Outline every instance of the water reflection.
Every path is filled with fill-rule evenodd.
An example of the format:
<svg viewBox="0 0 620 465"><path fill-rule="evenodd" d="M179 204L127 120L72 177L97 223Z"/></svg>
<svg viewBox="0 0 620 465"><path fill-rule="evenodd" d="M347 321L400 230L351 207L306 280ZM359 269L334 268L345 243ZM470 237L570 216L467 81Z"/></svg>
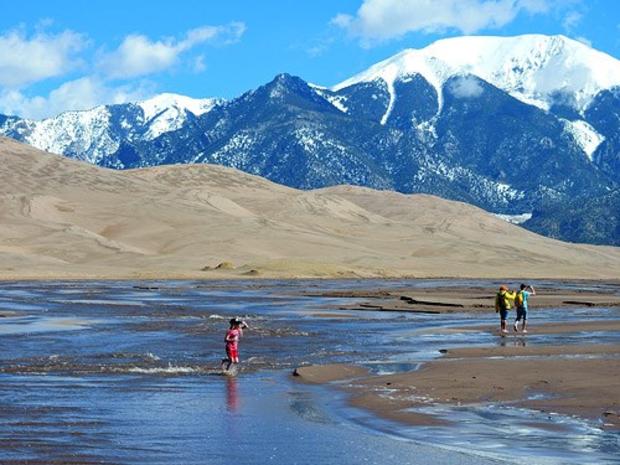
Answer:
<svg viewBox="0 0 620 465"><path fill-rule="evenodd" d="M516 337L515 340L514 345L517 346L522 347L526 347L527 343L527 341L525 337Z"/></svg>
<svg viewBox="0 0 620 465"><path fill-rule="evenodd" d="M499 346L504 347L526 347L527 345L527 338L523 337L516 336L512 338L510 337L501 337L499 341Z"/></svg>
<svg viewBox="0 0 620 465"><path fill-rule="evenodd" d="M235 377L230 376L226 378L226 392L227 410L232 413L237 412L239 405L239 398L237 380Z"/></svg>

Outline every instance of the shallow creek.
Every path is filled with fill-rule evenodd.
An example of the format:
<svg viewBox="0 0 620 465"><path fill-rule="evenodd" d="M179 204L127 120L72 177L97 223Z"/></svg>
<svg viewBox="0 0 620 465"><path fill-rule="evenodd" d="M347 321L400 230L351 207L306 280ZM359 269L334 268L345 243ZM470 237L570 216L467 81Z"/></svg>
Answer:
<svg viewBox="0 0 620 465"><path fill-rule="evenodd" d="M462 285L467 282L422 280L413 282L392 281L102 282L0 282L0 357L0 463L213 464L225 463L322 464L476 464L499 463L557 464L620 463L620 434L601 430L598 424L560 415L548 415L505 405L430 407L426 410L455 422L451 427L410 427L385 421L348 406L343 394L332 388L299 384L289 376L293 368L302 364L343 362L364 365L377 374L416 369L421 363L440 356L439 349L506 344L559 344L620 343L618 333L571 333L502 338L480 331L444 331L449 327L495 323L495 313L435 315L364 311L358 312L331 310L346 299L305 297L303 291L380 287ZM242 370L236 378L219 376L227 320L240 315L252 325L241 342ZM549 309L532 313L532 323L581 319L619 319L619 310L580 308L568 311Z"/></svg>

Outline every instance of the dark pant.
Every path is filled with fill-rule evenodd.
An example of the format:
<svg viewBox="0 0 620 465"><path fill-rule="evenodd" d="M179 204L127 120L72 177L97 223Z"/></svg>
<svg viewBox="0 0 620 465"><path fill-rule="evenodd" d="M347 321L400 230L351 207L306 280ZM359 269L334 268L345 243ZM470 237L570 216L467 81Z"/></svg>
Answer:
<svg viewBox="0 0 620 465"><path fill-rule="evenodd" d="M525 322L527 319L527 308L523 307L517 307L516 312L516 321L520 321L522 318Z"/></svg>
<svg viewBox="0 0 620 465"><path fill-rule="evenodd" d="M507 309L501 309L499 310L500 316L501 321L505 321L507 319L508 311Z"/></svg>

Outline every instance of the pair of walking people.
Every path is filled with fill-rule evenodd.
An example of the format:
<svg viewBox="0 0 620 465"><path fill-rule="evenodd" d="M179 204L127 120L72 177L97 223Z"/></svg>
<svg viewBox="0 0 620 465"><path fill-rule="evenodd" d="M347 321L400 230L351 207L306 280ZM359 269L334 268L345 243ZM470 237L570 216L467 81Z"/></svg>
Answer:
<svg viewBox="0 0 620 465"><path fill-rule="evenodd" d="M527 333L527 321L528 301L530 295L536 295L536 291L532 285L521 284L519 291L512 291L505 285L500 286L499 291L496 295L495 302L495 306L496 312L500 314L500 333L503 335L508 333L507 326L507 322L508 312L514 303L516 309L516 318L513 327L514 332L519 332L519 324L521 324L521 333Z"/></svg>

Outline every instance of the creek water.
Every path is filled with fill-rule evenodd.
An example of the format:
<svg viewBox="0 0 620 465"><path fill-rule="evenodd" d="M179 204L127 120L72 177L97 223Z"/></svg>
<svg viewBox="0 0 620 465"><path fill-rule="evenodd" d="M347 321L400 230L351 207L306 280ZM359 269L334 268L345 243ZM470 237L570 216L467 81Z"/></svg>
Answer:
<svg viewBox="0 0 620 465"><path fill-rule="evenodd" d="M102 282L6 282L0 286L0 347L0 464L102 463L107 464L263 464L392 464L396 462L407 464L568 463L620 463L620 434L602 430L598 424L560 415L550 415L502 405L427 408L435 414L451 418L454 427L409 427L389 422L348 406L343 394L331 388L299 384L289 374L300 364L344 362L362 365L379 374L415 369L423 362L439 356L439 348L498 344L593 343L593 334L577 333L502 339L484 332L446 332L444 328L495 322L495 314L464 314L434 315L363 311L348 319L326 307L342 304L344 299L303 296L303 292L358 288L467 285L464 281L421 280L413 282L394 281ZM251 325L240 345L242 370L235 378L221 376L219 370L228 318L242 315ZM618 319L618 310L579 308L568 311L543 310L532 315L533 323L581 318ZM596 342L619 343L618 334L613 332L596 334Z"/></svg>

